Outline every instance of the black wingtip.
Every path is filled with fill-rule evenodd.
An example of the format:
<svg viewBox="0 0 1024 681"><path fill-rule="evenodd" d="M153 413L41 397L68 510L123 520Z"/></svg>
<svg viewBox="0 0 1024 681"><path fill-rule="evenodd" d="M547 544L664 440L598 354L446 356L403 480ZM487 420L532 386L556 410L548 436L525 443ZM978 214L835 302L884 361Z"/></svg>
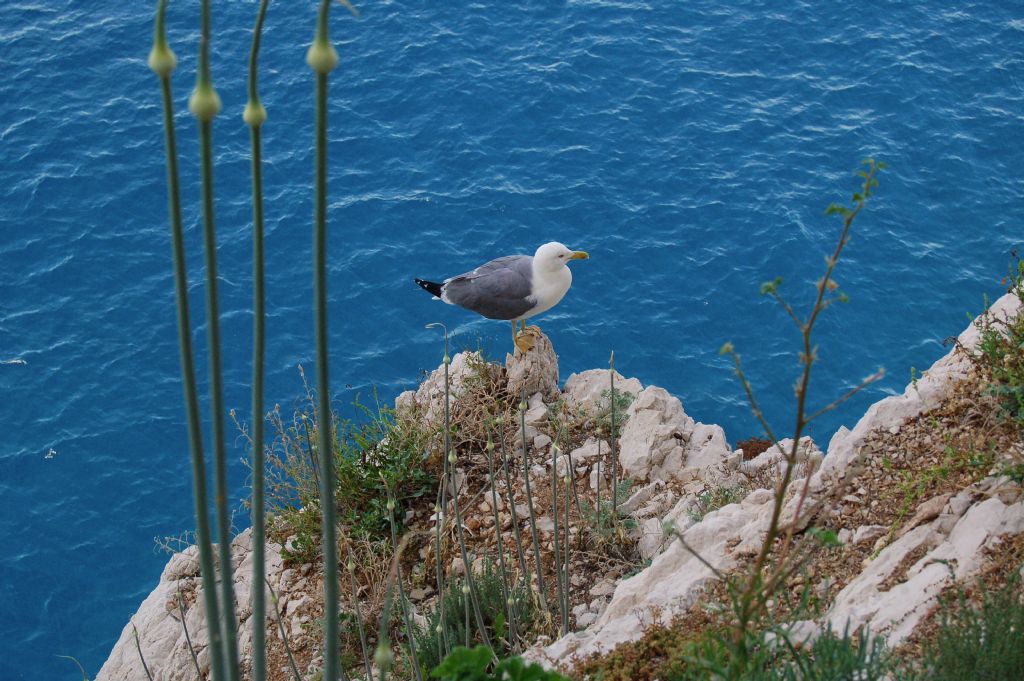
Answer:
<svg viewBox="0 0 1024 681"><path fill-rule="evenodd" d="M438 283L415 278L414 280L416 284L420 286L421 288L437 298L441 298L441 293L442 285Z"/></svg>

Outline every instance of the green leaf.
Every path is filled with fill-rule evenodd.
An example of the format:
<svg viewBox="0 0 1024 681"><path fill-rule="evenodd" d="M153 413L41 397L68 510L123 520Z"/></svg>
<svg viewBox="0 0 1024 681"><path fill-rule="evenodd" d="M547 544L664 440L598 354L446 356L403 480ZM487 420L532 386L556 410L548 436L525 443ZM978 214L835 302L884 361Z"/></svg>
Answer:
<svg viewBox="0 0 1024 681"><path fill-rule="evenodd" d="M842 542L839 541L837 533L835 531L822 528L811 528L808 532L809 535L819 541L822 546L829 547L835 547L842 546Z"/></svg>
<svg viewBox="0 0 1024 681"><path fill-rule="evenodd" d="M431 677L448 681L486 681L488 677L486 670L492 658L492 650L484 645L478 645L472 649L460 646L453 649L451 653L430 673Z"/></svg>
<svg viewBox="0 0 1024 681"><path fill-rule="evenodd" d="M774 280L762 283L759 290L762 296L776 293L778 288L782 283L782 278L777 276Z"/></svg>
<svg viewBox="0 0 1024 681"><path fill-rule="evenodd" d="M504 613L498 613L495 618L494 623L494 633L497 638L504 638L506 631L506 619Z"/></svg>

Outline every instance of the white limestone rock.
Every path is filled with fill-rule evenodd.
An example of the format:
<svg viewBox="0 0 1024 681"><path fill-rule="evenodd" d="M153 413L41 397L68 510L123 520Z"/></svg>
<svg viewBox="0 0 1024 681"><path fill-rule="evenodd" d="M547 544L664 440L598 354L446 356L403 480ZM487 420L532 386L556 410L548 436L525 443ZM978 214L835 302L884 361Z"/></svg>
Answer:
<svg viewBox="0 0 1024 681"><path fill-rule="evenodd" d="M606 441L596 439L591 437L580 447L572 450L571 455L573 461L575 465L582 464L591 465L601 456L610 452L610 447Z"/></svg>
<svg viewBox="0 0 1024 681"><path fill-rule="evenodd" d="M627 420L620 437L619 458L623 476L637 481L652 480L685 480L697 478L722 478L725 474L725 462L731 453L723 431L719 426L700 424L686 414L680 401L662 388L653 386L643 390L626 412Z"/></svg>
<svg viewBox="0 0 1024 681"><path fill-rule="evenodd" d="M96 677L96 681L146 681L147 677L139 658L132 625L137 627L140 647L154 678L166 681L194 681L195 667L188 648L176 600L179 590L189 598L184 621L204 675L209 672L208 638L205 619L204 592L199 574L198 549L190 545L186 550L171 557L156 586L123 629L108 658ZM239 629L240 653L244 657L251 655L251 612L250 590L252 570L251 530L246 530L232 541L232 554L234 589L237 598L236 623ZM266 547L267 579L280 584L283 565L278 546L269 543ZM269 613L270 596L268 591L266 598Z"/></svg>
<svg viewBox="0 0 1024 681"><path fill-rule="evenodd" d="M642 391L627 411L628 419L620 437L619 460L623 476L639 481L651 479L666 479L682 469L685 459L685 446L696 422L683 411L681 402L662 388L651 386Z"/></svg>
<svg viewBox="0 0 1024 681"><path fill-rule="evenodd" d="M946 536L938 529L940 519L916 527L888 546L854 579L838 595L826 616L835 631L867 625L874 634L884 636L888 646L896 646L910 635L916 626L936 607L938 595L955 581L962 582L971 578L982 566L984 545L1006 535L1015 535L1024 532L1024 502L1008 505L994 498L973 505ZM905 557L922 546L929 551L900 575L895 572ZM880 587L895 578L899 583L885 590Z"/></svg>
<svg viewBox="0 0 1024 681"><path fill-rule="evenodd" d="M559 393L559 370L557 357L550 341L546 335L540 333L535 336L534 346L525 354L517 349L511 354L506 355L506 367L509 395L532 395L539 392L544 398L555 398Z"/></svg>
<svg viewBox="0 0 1024 681"><path fill-rule="evenodd" d="M593 369L577 373L571 374L566 381L563 393L563 397L569 406L581 408L591 411L610 404L609 400L611 385L611 371L606 369ZM615 394L628 393L635 397L644 389L642 384L637 378L625 378L615 370Z"/></svg>
<svg viewBox="0 0 1024 681"><path fill-rule="evenodd" d="M642 635L644 628L655 621L653 613L657 613L663 623L670 621L673 615L685 611L699 598L707 581L714 578L712 572L677 541L671 540L664 551L654 557L650 566L639 573L618 583L611 600L601 615L584 631L567 635L544 647L537 646L527 652L526 658L551 664L566 660L571 656L585 656L601 650L608 650L620 643L636 639ZM751 537L763 534L770 519L771 501L758 506L732 505L708 514L701 523L691 525L684 533L687 543L718 570L727 571L738 566L736 551L726 548L738 540L742 543Z"/></svg>
<svg viewBox="0 0 1024 681"><path fill-rule="evenodd" d="M748 475L752 475L767 468L773 468L776 475L782 475L786 466L786 458L792 449L793 442L792 438L784 438L751 460L744 462L739 466L740 470ZM805 436L800 439L796 452L796 459L798 464L805 464L811 462L811 468L817 468L823 459L824 455L810 437Z"/></svg>

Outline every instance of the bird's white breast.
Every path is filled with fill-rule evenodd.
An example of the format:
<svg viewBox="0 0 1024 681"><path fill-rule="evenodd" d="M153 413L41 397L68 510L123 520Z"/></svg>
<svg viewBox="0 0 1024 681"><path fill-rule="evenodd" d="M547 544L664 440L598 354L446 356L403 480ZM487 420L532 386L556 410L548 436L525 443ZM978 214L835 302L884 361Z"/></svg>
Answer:
<svg viewBox="0 0 1024 681"><path fill-rule="evenodd" d="M536 301L535 307L523 315L523 319L528 318L545 311L557 304L565 295L570 287L572 280L572 275L569 267L562 267L552 272L534 272L532 296Z"/></svg>

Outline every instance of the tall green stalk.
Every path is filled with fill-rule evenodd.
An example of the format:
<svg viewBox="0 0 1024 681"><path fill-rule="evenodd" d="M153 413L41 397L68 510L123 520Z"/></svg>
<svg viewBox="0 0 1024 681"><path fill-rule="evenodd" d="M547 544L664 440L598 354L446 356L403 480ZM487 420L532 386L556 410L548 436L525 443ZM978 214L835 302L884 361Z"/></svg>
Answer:
<svg viewBox="0 0 1024 681"><path fill-rule="evenodd" d="M618 485L618 463L616 413L615 376L614 353L613 351L610 356L609 364L610 368L610 431L612 462L612 479L611 483L612 509L611 519L613 524L617 525L618 521L617 501Z"/></svg>
<svg viewBox="0 0 1024 681"><path fill-rule="evenodd" d="M366 681L373 681L372 665L370 661L366 631L359 600L358 587L355 576L355 563L352 557L352 550L350 546L347 564L347 570L349 574L352 599L353 610L355 614L360 640L361 650L365 669L367 674Z"/></svg>
<svg viewBox="0 0 1024 681"><path fill-rule="evenodd" d="M170 76L176 65L176 57L167 42L165 28L166 0L159 0L155 19L154 42L148 61L150 68L158 75L161 86L165 140L168 194L177 316L177 322L184 403L186 412L192 471L193 498L210 654L212 679L220 681L224 678L223 640L219 626L219 614L211 532L208 514L209 503L206 485L206 471L201 432L191 337L187 277L186 270L172 93Z"/></svg>
<svg viewBox="0 0 1024 681"><path fill-rule="evenodd" d="M495 531L496 547L498 555L503 597L505 601L507 620L509 624L510 642L513 646L516 637L515 616L512 599L510 593L510 579L505 560L505 551L498 508L498 503L494 462L494 444L489 431L486 446L486 454L488 461L488 470L491 493L491 504Z"/></svg>
<svg viewBox="0 0 1024 681"><path fill-rule="evenodd" d="M400 560L396 565L396 579L402 611L408 637L410 660L415 681L423 681L416 648L412 616L409 602L404 589ZM393 548L396 556L400 553L395 518L396 503L390 488L387 489L388 496L387 507Z"/></svg>
<svg viewBox="0 0 1024 681"><path fill-rule="evenodd" d="M205 266L207 283L206 294L208 344L214 462L215 506L218 530L221 579L221 627L224 640L225 668L229 681L239 681L240 675L238 657L231 557L231 527L228 506L227 466L224 439L223 379L221 365L218 288L213 178L212 123L221 108L220 99L212 85L209 54L210 32L210 1L204 0L201 7L201 31L196 85L189 101L189 109L198 121L201 167L201 193L203 213Z"/></svg>
<svg viewBox="0 0 1024 681"><path fill-rule="evenodd" d="M493 649L483 618L471 562L469 558L458 499L459 491L456 487L456 456L453 450L449 455L449 463L451 491L457 538L460 548L460 552L466 576L466 583L462 590L472 604L472 612L475 618L481 639L486 646ZM466 631L470 630L467 611L467 618Z"/></svg>
<svg viewBox="0 0 1024 681"><path fill-rule="evenodd" d="M252 382L253 474L251 512L253 557L251 586L252 616L252 681L264 681L266 674L265 624L265 591L263 583L265 573L264 440L264 418L263 413L265 354L264 232L261 127L266 118L266 112L260 101L257 88L257 62L262 28L269 0L261 0L253 33L249 63L248 100L243 115L244 122L250 127L253 213L253 339Z"/></svg>
<svg viewBox="0 0 1024 681"><path fill-rule="evenodd" d="M513 491L513 481L511 477L505 440L504 419L499 415L499 438L501 449L503 473L505 478L514 538L517 556L523 579L528 586L531 582L531 577L524 553L518 516L515 506L515 501Z"/></svg>
<svg viewBox="0 0 1024 681"><path fill-rule="evenodd" d="M520 428L522 440L524 478L532 537L532 542L538 580L538 589L539 599L542 609L547 611L547 604L543 574L543 566L541 560L540 548L530 481L529 459L528 452L525 420L526 406L527 406L524 395L519 403L520 413Z"/></svg>
<svg viewBox="0 0 1024 681"><path fill-rule="evenodd" d="M568 474L564 479L565 488L564 519L564 572L562 579L564 587L563 594L562 622L563 632L569 632L570 592L570 570L569 566L570 556L570 477Z"/></svg>
<svg viewBox="0 0 1024 681"><path fill-rule="evenodd" d="M551 448L552 455L551 468L551 478L550 482L552 495L551 512L553 523L553 550L556 585L556 598L559 606L562 624L561 635L567 633L564 623L567 619L567 614L565 597L565 592L562 577L559 519L557 458L559 450L556 442Z"/></svg>
<svg viewBox="0 0 1024 681"><path fill-rule="evenodd" d="M337 550L332 425L329 390L326 259L327 109L328 74L337 65L338 55L329 39L328 24L330 0L321 0L315 37L307 53L307 63L316 75L314 243L314 300L317 367L320 474L320 496L322 516L322 548L324 563L324 659L323 680L334 681L340 677L339 634L339 584Z"/></svg>
<svg viewBox="0 0 1024 681"><path fill-rule="evenodd" d="M451 450L450 395L450 380L449 371L450 363L448 330L444 324L436 323L426 324L426 328L441 327L444 333L444 353L443 357L444 375L444 454L442 462L443 470L438 492L438 500L435 506L435 565L438 599L439 659L443 659L451 650L445 616L445 599L444 569L441 563L442 547L441 538L445 523L447 502L448 457ZM443 655L441 648L443 643Z"/></svg>

